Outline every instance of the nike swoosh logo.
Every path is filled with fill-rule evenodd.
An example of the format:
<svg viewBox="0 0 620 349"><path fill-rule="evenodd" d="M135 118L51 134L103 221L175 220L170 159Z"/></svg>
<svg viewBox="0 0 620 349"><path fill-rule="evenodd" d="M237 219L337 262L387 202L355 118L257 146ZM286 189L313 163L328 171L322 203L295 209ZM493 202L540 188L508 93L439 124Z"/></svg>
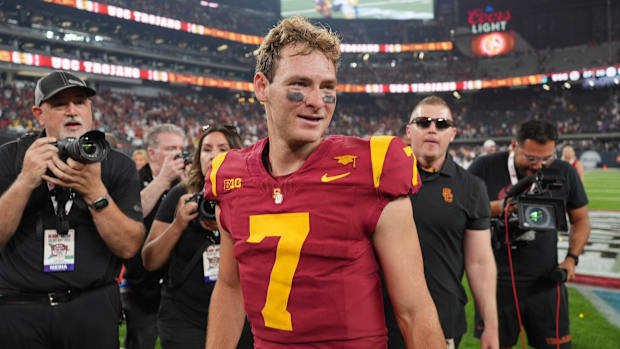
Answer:
<svg viewBox="0 0 620 349"><path fill-rule="evenodd" d="M321 181L325 183L328 182L329 182L343 178L349 175L350 173L351 172L347 172L342 174L333 176L328 176L326 172L321 178Z"/></svg>

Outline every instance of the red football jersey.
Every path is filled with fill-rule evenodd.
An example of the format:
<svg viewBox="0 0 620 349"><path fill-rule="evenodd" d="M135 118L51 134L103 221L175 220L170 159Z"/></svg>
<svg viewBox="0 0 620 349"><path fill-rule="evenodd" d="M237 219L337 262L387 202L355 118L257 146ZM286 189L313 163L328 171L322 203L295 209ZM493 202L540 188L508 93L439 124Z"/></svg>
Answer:
<svg viewBox="0 0 620 349"><path fill-rule="evenodd" d="M373 248L371 238L383 208L394 198L417 192L421 184L412 150L398 138L385 136L363 139L341 136L332 136L325 139L308 158L300 169L290 175L274 178L265 169L262 158L267 138L244 150L232 150L215 158L205 183L206 198L219 201L221 225L231 234L234 241L233 251L238 264L246 311L256 339L256 348L295 348L310 344L315 348L385 348L386 334L378 263Z"/></svg>

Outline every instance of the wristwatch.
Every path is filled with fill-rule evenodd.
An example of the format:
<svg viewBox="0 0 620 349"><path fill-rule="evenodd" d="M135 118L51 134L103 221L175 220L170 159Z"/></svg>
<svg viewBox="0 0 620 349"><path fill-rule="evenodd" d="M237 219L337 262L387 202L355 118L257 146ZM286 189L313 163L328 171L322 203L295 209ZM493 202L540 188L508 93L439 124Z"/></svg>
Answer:
<svg viewBox="0 0 620 349"><path fill-rule="evenodd" d="M87 203L87 205L91 208L96 211L99 211L103 209L108 206L109 202L109 196L108 195L104 196L103 196L96 199L91 203Z"/></svg>
<svg viewBox="0 0 620 349"><path fill-rule="evenodd" d="M574 259L575 263L575 266L577 266L579 262L579 256L572 253L568 252L566 256L566 258L570 258Z"/></svg>

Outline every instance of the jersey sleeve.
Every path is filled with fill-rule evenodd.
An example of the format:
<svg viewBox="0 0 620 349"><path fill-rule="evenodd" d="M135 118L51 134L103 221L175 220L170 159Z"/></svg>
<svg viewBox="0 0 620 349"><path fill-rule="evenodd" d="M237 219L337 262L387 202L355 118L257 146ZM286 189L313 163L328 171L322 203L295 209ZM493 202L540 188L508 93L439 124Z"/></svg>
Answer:
<svg viewBox="0 0 620 349"><path fill-rule="evenodd" d="M382 195L393 198L409 194L414 194L419 191L421 184L421 180L417 168L417 161L412 149L398 138L393 136L373 136L370 140L370 147L373 181L373 185Z"/></svg>

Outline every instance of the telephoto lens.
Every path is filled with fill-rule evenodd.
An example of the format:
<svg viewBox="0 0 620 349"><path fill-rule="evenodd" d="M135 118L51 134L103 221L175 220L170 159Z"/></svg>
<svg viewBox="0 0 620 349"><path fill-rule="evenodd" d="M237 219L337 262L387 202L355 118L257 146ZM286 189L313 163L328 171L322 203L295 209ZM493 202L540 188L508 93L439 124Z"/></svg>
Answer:
<svg viewBox="0 0 620 349"><path fill-rule="evenodd" d="M104 133L96 130L87 132L78 138L68 137L60 140L56 142L56 145L59 150L58 155L64 162L69 157L81 163L87 164L99 162L103 161L107 156L110 150L110 146L106 139Z"/></svg>

